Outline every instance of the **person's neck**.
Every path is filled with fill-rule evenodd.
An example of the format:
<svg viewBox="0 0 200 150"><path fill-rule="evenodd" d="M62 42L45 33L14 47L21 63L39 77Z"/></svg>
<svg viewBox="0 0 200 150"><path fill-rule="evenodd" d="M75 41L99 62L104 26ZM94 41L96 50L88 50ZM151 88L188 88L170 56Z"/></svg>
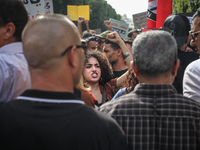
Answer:
<svg viewBox="0 0 200 150"><path fill-rule="evenodd" d="M95 82L91 82L86 84L88 84L88 85L91 89L91 91L94 91L99 89L99 83L98 82L94 83Z"/></svg>
<svg viewBox="0 0 200 150"><path fill-rule="evenodd" d="M112 65L112 67L113 71L121 71L127 69L127 67L123 59L119 59L117 62Z"/></svg>
<svg viewBox="0 0 200 150"><path fill-rule="evenodd" d="M174 79L171 77L165 77L167 78L163 77L155 77L157 78L151 77L153 78L149 77L148 78L142 77L141 76L138 78L139 82L139 83L154 84L172 84Z"/></svg>
<svg viewBox="0 0 200 150"><path fill-rule="evenodd" d="M52 75L52 74L50 75L31 75L31 89L34 89L46 91L63 92L68 92L73 93L74 91L74 86L75 86L73 82L72 78L68 78L56 77L56 75Z"/></svg>

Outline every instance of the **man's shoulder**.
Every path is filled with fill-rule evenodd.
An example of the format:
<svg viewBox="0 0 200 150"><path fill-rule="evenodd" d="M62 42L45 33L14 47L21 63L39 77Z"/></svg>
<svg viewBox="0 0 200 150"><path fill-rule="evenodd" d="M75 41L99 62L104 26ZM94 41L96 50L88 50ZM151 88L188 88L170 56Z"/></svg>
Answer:
<svg viewBox="0 0 200 150"><path fill-rule="evenodd" d="M167 109L178 109L179 107L182 108L185 106L189 106L184 108L186 111L186 109L190 111L193 110L199 111L200 113L200 103L196 101L186 97L180 94L176 93L171 93L167 95L144 95L139 94L136 92L132 91L131 93L124 95L110 102L108 102L102 105L99 109L101 111L109 115L126 115L128 112L140 109L144 109L149 108L149 109L153 108L155 101L153 100L156 100L156 104L160 105L158 106L163 106L165 105Z"/></svg>
<svg viewBox="0 0 200 150"><path fill-rule="evenodd" d="M18 117L21 115L29 116L28 115L35 112L36 113L43 110L44 111L47 113L49 113L48 108L50 107L55 110L57 110L64 113L62 114L64 114L67 112L74 112L71 114L75 115L75 114L79 115L79 118L87 118L88 122L95 122L95 123L103 125L104 124L115 124L115 121L111 118L100 112L91 107L84 104L73 103L73 99L68 103L64 103L58 104L60 103L42 102L36 102L23 99L24 100L16 99L9 102L0 104L0 116L3 117L13 116L18 115ZM62 117L66 117L68 116L64 116ZM45 109L46 107L46 111Z"/></svg>
<svg viewBox="0 0 200 150"><path fill-rule="evenodd" d="M6 71L8 69L6 68L12 69L16 69L18 70L23 68L28 69L28 65L24 55L23 52L22 43L20 42L15 42L10 44L4 45L4 46L0 48L0 64L1 68L5 68Z"/></svg>
<svg viewBox="0 0 200 150"><path fill-rule="evenodd" d="M192 62L187 66L186 70L190 69L194 70L192 69L196 69L200 70L200 59L198 59Z"/></svg>
<svg viewBox="0 0 200 150"><path fill-rule="evenodd" d="M138 95L133 91L128 94L123 95L118 98L115 99L115 100L108 102L107 102L100 107L99 109L100 111L104 111L108 112L115 109L126 108L124 107L129 106L127 105L131 103L135 103L139 102Z"/></svg>

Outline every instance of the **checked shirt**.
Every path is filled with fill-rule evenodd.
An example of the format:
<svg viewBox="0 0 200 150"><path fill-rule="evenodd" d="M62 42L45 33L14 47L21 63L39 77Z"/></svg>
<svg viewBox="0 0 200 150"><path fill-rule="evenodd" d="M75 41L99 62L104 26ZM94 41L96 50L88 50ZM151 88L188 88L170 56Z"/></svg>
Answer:
<svg viewBox="0 0 200 150"><path fill-rule="evenodd" d="M187 98L177 93L175 89L172 85L166 84L139 84L135 87L134 91L115 100L111 102L106 103L100 107L100 111L104 112L108 115L112 117L117 121L124 131L126 135L126 139L130 150L200 150L200 104L193 100Z"/></svg>

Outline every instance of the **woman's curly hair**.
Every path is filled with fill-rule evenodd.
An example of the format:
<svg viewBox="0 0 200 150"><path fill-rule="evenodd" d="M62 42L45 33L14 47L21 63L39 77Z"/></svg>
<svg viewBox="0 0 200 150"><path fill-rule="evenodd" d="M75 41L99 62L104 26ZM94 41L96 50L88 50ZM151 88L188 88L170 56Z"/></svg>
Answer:
<svg viewBox="0 0 200 150"><path fill-rule="evenodd" d="M86 65L87 62L88 64L88 59L92 57L96 58L99 63L101 71L101 77L99 81L99 84L102 85L106 84L106 83L112 79L112 73L109 62L105 55L101 52L97 51L88 51L86 54L84 66Z"/></svg>
<svg viewBox="0 0 200 150"><path fill-rule="evenodd" d="M121 88L127 87L126 88L126 93L129 93L134 90L135 86L139 83L137 77L135 77L134 72L132 69L129 69L129 71L127 77L124 81Z"/></svg>

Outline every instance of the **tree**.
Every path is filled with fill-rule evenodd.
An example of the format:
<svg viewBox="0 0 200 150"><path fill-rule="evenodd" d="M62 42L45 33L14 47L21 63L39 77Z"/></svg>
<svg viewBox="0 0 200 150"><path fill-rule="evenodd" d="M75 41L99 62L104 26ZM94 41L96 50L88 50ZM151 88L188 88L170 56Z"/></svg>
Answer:
<svg viewBox="0 0 200 150"><path fill-rule="evenodd" d="M108 20L109 18L118 19L119 19L119 17L116 13L115 9L109 4L107 4L107 1L103 0L53 0L54 9L54 13L58 13L62 14L67 15L67 5L90 5L90 18L89 25L91 29L94 29L101 28L102 31L108 30L107 29L103 22L105 21L103 20ZM86 30L86 28L84 24L83 26L83 30ZM75 24L77 23L75 22L74 22Z"/></svg>
<svg viewBox="0 0 200 150"><path fill-rule="evenodd" d="M191 1L187 0L173 0L173 13L186 13L197 12L195 11L199 8L200 4L199 0L189 0Z"/></svg>

